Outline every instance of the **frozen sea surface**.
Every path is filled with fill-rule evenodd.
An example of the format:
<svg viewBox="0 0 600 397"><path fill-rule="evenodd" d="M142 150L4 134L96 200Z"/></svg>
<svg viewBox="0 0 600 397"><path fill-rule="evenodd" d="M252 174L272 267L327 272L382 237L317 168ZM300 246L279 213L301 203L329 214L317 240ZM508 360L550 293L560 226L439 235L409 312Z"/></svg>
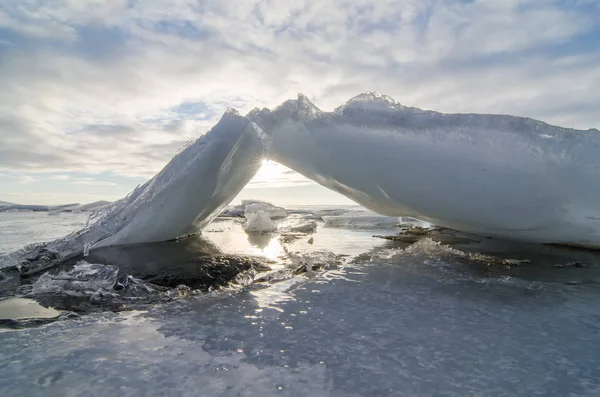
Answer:
<svg viewBox="0 0 600 397"><path fill-rule="evenodd" d="M244 234L241 219L219 219L207 227L208 245L233 253L261 256L276 262L288 251L306 252L323 249L347 255L347 265L311 275L297 275L274 282L256 283L244 288L212 292L135 311L94 313L22 330L4 330L0 334L0 388L2 396L200 396L516 396L600 396L600 272L600 256L593 252L491 240L447 247L425 240L410 245L373 238L372 234L390 234L390 229L372 229L356 223L337 222L334 228L321 221L310 245L305 237L286 242L268 234L261 239ZM106 251L104 255L124 266L141 258L153 257L157 267L189 256L181 250L196 247L191 243ZM316 211L299 211L284 221L290 225L315 217ZM37 220L28 224L38 234ZM1 228L0 241L10 231ZM65 218L47 217L63 223ZM348 217L348 211L336 215Z"/></svg>
<svg viewBox="0 0 600 397"><path fill-rule="evenodd" d="M28 244L50 241L82 228L86 225L88 214L82 213L63 213L58 216L49 216L47 212L0 212L0 254L4 254L18 249Z"/></svg>

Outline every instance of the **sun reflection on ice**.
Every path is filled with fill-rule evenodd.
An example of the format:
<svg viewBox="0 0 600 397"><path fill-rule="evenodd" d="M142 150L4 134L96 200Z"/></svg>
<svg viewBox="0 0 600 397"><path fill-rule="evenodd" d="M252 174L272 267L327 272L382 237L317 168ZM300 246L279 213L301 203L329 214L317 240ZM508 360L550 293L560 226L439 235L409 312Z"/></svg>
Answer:
<svg viewBox="0 0 600 397"><path fill-rule="evenodd" d="M279 239L276 235L272 234L266 234L252 233L247 235L248 242L251 246L251 250L254 251L253 254L264 256L269 259L273 259L274 260L279 258L285 254L283 247Z"/></svg>
<svg viewBox="0 0 600 397"><path fill-rule="evenodd" d="M247 234L243 229L241 223L236 223L222 231L206 232L202 234L222 250L227 253L253 255L261 256L271 260L278 260L285 256L285 252L277 234L261 234L257 233Z"/></svg>

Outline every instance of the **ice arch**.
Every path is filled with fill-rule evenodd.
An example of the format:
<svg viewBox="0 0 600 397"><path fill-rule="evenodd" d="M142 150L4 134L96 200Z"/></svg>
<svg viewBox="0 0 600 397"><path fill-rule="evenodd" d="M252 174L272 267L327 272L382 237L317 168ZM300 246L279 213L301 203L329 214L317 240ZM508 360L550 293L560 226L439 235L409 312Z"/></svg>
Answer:
<svg viewBox="0 0 600 397"><path fill-rule="evenodd" d="M476 234L538 242L600 244L600 134L598 130L583 131L552 126L536 120L510 116L467 114L446 114L405 107L378 93L366 93L354 98L332 112L322 112L303 96L285 102L273 110L257 108L244 117L231 110L207 133L172 159L170 163L151 180L111 206L88 228L46 245L45 250L64 258L95 247L169 240L198 230L209 222L231 201L256 173L263 157L267 156L374 211L391 216L413 216L440 225ZM15 254L2 258L0 264L9 265L20 256Z"/></svg>

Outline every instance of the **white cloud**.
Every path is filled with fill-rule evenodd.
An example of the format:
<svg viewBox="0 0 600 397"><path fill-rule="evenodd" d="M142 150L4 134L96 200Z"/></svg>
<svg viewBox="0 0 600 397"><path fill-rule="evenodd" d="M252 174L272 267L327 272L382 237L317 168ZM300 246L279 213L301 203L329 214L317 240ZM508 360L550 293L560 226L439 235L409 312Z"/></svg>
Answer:
<svg viewBox="0 0 600 397"><path fill-rule="evenodd" d="M17 182L21 184L27 184L35 182L39 181L38 180L38 179L32 176L28 175L22 175L16 178Z"/></svg>
<svg viewBox="0 0 600 397"><path fill-rule="evenodd" d="M113 182L107 181L98 180L93 178L89 178L85 177L87 178L79 178L73 179L71 183L73 184L80 185L101 186L117 186L117 184Z"/></svg>
<svg viewBox="0 0 600 397"><path fill-rule="evenodd" d="M54 180L69 180L71 178L70 175L58 174L60 175L51 175L49 178L49 179Z"/></svg>
<svg viewBox="0 0 600 397"><path fill-rule="evenodd" d="M55 2L8 0L0 15L0 27L12 30L16 38L0 37L0 55L3 59L0 86L0 169L27 172L112 172L125 176L152 176L187 142L206 132L229 105L245 112L256 106L273 106L303 91L323 109L330 109L360 92L373 89L383 92L408 105L451 112L511 113L578 128L600 127L600 116L593 104L600 103L600 54L598 50L577 51L565 45L578 36L599 28L599 21L583 1L568 7L556 1L510 0L463 2L424 0L385 1L337 0L284 2L268 0L218 2L177 0L135 2L131 8L127 0L95 1L64 0ZM194 118L183 121L174 109L187 101L207 104ZM93 184L114 182L73 180L73 184ZM299 178L279 182L297 184ZM257 179L255 186L268 184Z"/></svg>

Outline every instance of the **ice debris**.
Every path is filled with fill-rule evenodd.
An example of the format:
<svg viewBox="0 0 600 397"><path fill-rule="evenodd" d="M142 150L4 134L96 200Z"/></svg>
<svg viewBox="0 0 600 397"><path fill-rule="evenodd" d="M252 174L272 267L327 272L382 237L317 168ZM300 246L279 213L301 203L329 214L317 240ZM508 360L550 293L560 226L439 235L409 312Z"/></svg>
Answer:
<svg viewBox="0 0 600 397"><path fill-rule="evenodd" d="M334 216L321 216L327 226L331 227L357 229L395 229L399 224L399 219L396 217L383 216L371 213L357 214L350 213L349 214Z"/></svg>
<svg viewBox="0 0 600 397"><path fill-rule="evenodd" d="M344 261L340 256L328 251L321 250L308 253L286 252L292 262L292 266L295 274L307 273L311 277L314 271L319 270L324 270L343 265Z"/></svg>
<svg viewBox="0 0 600 397"><path fill-rule="evenodd" d="M290 228L290 232L304 233L306 234L315 233L317 229L317 222L313 221L310 221Z"/></svg>
<svg viewBox="0 0 600 397"><path fill-rule="evenodd" d="M32 292L34 295L41 294L62 294L76 296L92 295L97 291L101 289L111 290L117 281L118 268L114 266L98 264L91 264L80 260L70 271L61 271L57 274L53 274L48 272L40 276L33 286Z"/></svg>
<svg viewBox="0 0 600 397"><path fill-rule="evenodd" d="M246 215L247 220L244 226L244 230L248 233L269 233L277 231L277 224L269 217L268 213L258 210L260 211L253 212Z"/></svg>
<svg viewBox="0 0 600 397"><path fill-rule="evenodd" d="M235 208L243 210L245 216L248 217L248 215L261 211L267 214L270 219L274 220L286 218L288 214L285 208L277 206L267 202L256 200L243 200L241 205L240 205Z"/></svg>

